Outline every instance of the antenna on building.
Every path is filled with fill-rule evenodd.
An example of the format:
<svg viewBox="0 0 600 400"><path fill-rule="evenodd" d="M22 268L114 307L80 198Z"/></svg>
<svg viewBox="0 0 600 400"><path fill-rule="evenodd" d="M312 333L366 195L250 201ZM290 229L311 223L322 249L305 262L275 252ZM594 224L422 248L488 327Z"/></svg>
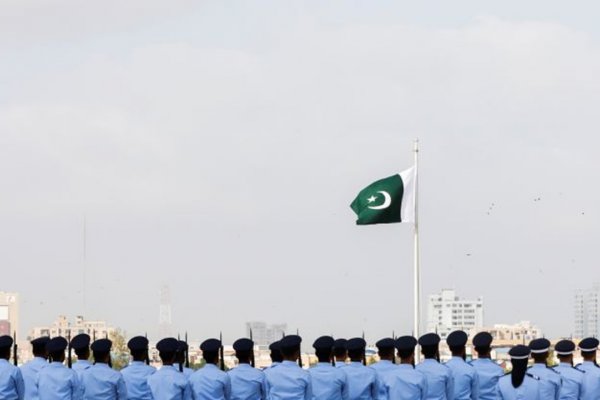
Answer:
<svg viewBox="0 0 600 400"><path fill-rule="evenodd" d="M170 337L172 332L172 325L171 302L171 298L170 289L168 285L163 285L160 290L159 320L159 333L160 337Z"/></svg>
<svg viewBox="0 0 600 400"><path fill-rule="evenodd" d="M86 293L87 279L86 272L87 244L87 223L85 213L83 219L82 242L82 275L82 309L83 307L82 314L86 316Z"/></svg>

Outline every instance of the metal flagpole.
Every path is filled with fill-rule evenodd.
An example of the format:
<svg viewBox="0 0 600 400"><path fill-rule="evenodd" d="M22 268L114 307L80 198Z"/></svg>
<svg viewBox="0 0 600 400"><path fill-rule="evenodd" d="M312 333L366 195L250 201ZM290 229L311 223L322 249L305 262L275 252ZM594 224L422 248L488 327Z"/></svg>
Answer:
<svg viewBox="0 0 600 400"><path fill-rule="evenodd" d="M420 314L421 310L420 303L420 264L419 247L418 224L418 155L419 151L418 142L418 138L414 143L414 180L415 178L414 187L415 192L414 195L414 322L414 336L418 338L421 334L420 325ZM415 355L416 359L416 363L420 361L420 354L417 350Z"/></svg>

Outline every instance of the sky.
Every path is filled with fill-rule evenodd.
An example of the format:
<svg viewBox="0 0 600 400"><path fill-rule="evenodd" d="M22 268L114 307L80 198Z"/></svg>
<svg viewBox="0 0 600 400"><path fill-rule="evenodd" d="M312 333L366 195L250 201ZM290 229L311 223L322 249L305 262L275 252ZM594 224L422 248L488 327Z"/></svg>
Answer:
<svg viewBox="0 0 600 400"><path fill-rule="evenodd" d="M310 341L320 335L379 337L412 332L412 226L405 224L357 227L349 204L362 187L413 165L412 141L420 139L420 230L423 298L444 288L454 288L461 297L484 297L486 325L530 320L552 338L573 333L573 292L600 280L596 252L600 230L598 103L600 99L600 6L590 1L453 1L157 1L2 0L0 9L0 265L4 273L0 289L21 293L21 330L50 323L60 314L106 320L132 334L158 335L159 289L170 286L174 330L198 339L223 334L226 342L244 334L246 321L286 322ZM86 252L83 245L84 219L86 227Z"/></svg>

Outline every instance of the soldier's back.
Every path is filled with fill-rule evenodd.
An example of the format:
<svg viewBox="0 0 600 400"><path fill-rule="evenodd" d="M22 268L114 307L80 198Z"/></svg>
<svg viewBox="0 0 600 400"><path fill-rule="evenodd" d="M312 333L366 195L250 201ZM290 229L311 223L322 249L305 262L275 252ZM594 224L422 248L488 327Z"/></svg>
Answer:
<svg viewBox="0 0 600 400"><path fill-rule="evenodd" d="M148 377L148 384L151 390L154 399L161 400L187 400L192 399L190 387L188 382L184 375L176 370L171 366L166 365L162 367L153 374Z"/></svg>
<svg viewBox="0 0 600 400"><path fill-rule="evenodd" d="M97 363L83 372L83 376L84 400L122 400L127 398L127 393L124 380L121 374L114 370L104 363Z"/></svg>
<svg viewBox="0 0 600 400"><path fill-rule="evenodd" d="M330 400L340 400L348 398L348 386L346 374L339 368L335 367L328 363L319 363L308 370L311 377L312 391L315 399Z"/></svg>
<svg viewBox="0 0 600 400"><path fill-rule="evenodd" d="M78 400L82 398L83 391L78 377L76 373L59 362L52 362L40 371L38 376L39 400Z"/></svg>
<svg viewBox="0 0 600 400"><path fill-rule="evenodd" d="M502 367L501 367L489 358L481 358L474 360L470 363L475 369L478 375L479 399L482 400L497 400L498 381L504 374Z"/></svg>
<svg viewBox="0 0 600 400"><path fill-rule="evenodd" d="M231 400L251 400L266 399L266 391L265 374L261 371L248 364L240 364L239 366L229 371L228 374L230 378L231 386Z"/></svg>
<svg viewBox="0 0 600 400"><path fill-rule="evenodd" d="M410 364L400 364L398 367L398 372L390 383L387 400L421 400L426 398L427 394L427 382L426 378L422 373L418 371Z"/></svg>
<svg viewBox="0 0 600 400"><path fill-rule="evenodd" d="M347 375L349 390L349 400L366 400L377 399L379 396L379 383L377 379L377 373L371 368L365 367L359 362L353 361L340 369Z"/></svg>
<svg viewBox="0 0 600 400"><path fill-rule="evenodd" d="M0 399L13 400L20 400L24 398L24 391L25 393L24 383L21 371L16 367L4 359L0 359Z"/></svg>
<svg viewBox="0 0 600 400"><path fill-rule="evenodd" d="M132 363L121 371L127 390L128 398L139 400L153 400L152 393L148 384L148 377L155 373L157 371L154 367L147 365L143 362L137 361L133 361Z"/></svg>

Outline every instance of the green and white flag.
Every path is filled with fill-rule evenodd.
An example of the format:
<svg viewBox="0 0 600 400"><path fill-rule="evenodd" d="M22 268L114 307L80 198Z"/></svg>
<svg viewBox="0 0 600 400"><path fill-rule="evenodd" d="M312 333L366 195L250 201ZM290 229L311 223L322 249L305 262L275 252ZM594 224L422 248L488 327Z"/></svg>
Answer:
<svg viewBox="0 0 600 400"><path fill-rule="evenodd" d="M358 215L357 225L381 224L386 223L414 223L415 219L415 200L416 190L415 191L416 175L415 168L412 167L400 173L377 181L371 184L361 191L352 203L350 207Z"/></svg>

